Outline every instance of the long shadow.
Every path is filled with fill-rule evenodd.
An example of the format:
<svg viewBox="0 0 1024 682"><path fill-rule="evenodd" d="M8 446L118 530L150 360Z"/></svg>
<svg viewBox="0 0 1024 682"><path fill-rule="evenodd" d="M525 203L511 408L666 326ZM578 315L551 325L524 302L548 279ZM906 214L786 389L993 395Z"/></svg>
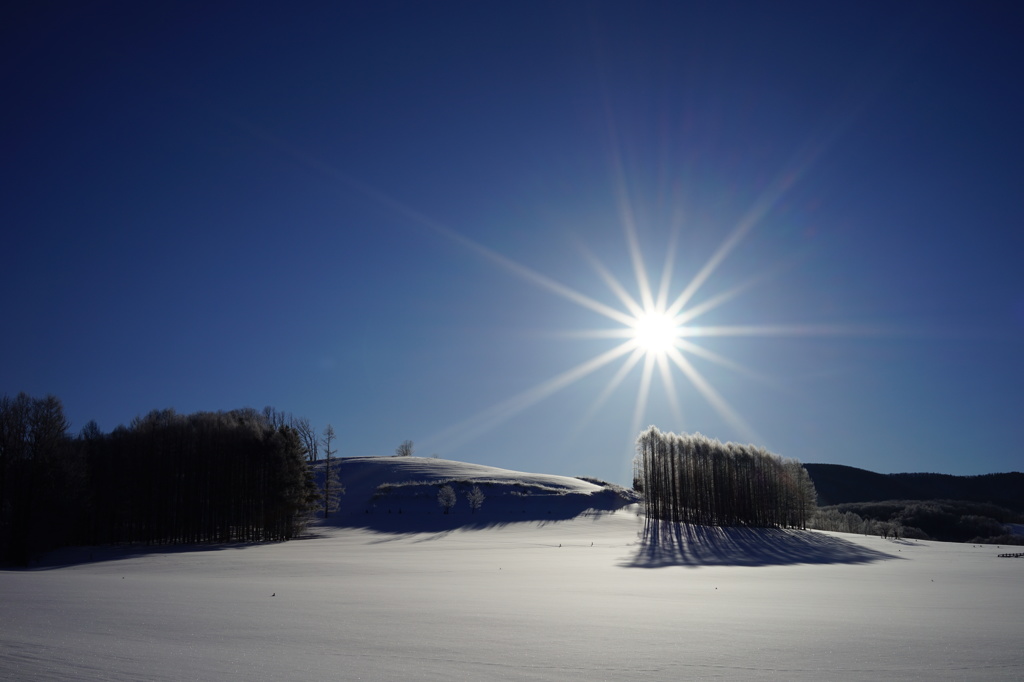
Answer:
<svg viewBox="0 0 1024 682"><path fill-rule="evenodd" d="M654 520L647 520L636 555L623 565L628 567L655 568L670 566L771 566L801 564L845 564L866 563L900 558L889 554L866 548L839 538L811 531L764 528L702 526Z"/></svg>
<svg viewBox="0 0 1024 682"><path fill-rule="evenodd" d="M456 530L498 528L516 524L542 525L566 521L582 516L600 517L632 503L609 492L592 495L533 495L521 498L497 497L488 500L483 508L474 513L464 509L445 514L433 504L412 504L407 500L337 513L325 520L317 521L291 541L300 541L321 538L329 535L328 528L360 528L382 533L382 541L415 534L432 534L434 540ZM0 566L0 571L50 570L70 566L119 560L144 556L238 550L273 543L269 542L239 542L234 543L162 544L134 544L63 548L49 551L26 567Z"/></svg>
<svg viewBox="0 0 1024 682"><path fill-rule="evenodd" d="M244 542L224 543L218 542L187 544L152 544L136 543L128 544L66 547L48 551L33 561L27 566L0 566L0 571L18 572L52 570L79 565L115 561L146 556L175 555L189 553L219 552L233 550L242 550L253 547L275 543L281 541L269 541L265 542Z"/></svg>

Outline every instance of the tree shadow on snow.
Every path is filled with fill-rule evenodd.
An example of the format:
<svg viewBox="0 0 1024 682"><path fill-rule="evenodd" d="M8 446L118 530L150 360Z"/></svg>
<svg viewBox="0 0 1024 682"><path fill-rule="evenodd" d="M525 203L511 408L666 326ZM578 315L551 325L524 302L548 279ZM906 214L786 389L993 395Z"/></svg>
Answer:
<svg viewBox="0 0 1024 682"><path fill-rule="evenodd" d="M158 557L192 553L220 552L234 550L239 550L276 543L281 541L252 542L247 541L225 543L217 542L186 544L158 544L130 543L113 545L79 546L68 547L51 550L36 558L27 567L5 567L1 570L29 571L36 570L51 570L80 565L116 561L149 556Z"/></svg>
<svg viewBox="0 0 1024 682"><path fill-rule="evenodd" d="M730 527L704 526L647 520L637 552L633 559L623 565L628 567L657 568L669 566L769 566L803 564L844 564L865 563L899 558L892 555L863 547L842 539L812 531L768 528Z"/></svg>

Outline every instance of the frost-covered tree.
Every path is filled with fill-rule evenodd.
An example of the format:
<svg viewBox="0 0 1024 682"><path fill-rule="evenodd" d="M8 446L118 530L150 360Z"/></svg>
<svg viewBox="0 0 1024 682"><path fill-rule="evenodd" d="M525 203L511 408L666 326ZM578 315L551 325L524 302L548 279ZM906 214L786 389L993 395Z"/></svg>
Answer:
<svg viewBox="0 0 1024 682"><path fill-rule="evenodd" d="M446 484L439 489L438 496L438 503L444 510L444 514L448 514L451 509L455 504L457 500L456 494L454 490L450 485Z"/></svg>
<svg viewBox="0 0 1024 682"><path fill-rule="evenodd" d="M474 513L482 506L485 496L478 486L474 486L467 495L467 501L471 509L472 513Z"/></svg>
<svg viewBox="0 0 1024 682"><path fill-rule="evenodd" d="M337 469L338 461L332 456L337 453L337 449L332 449L332 443L336 437L332 426L328 424L324 430L322 443L324 447L325 459L323 494L322 499L324 518L328 517L331 512L337 511L340 505L340 495L344 494L345 490L338 477Z"/></svg>

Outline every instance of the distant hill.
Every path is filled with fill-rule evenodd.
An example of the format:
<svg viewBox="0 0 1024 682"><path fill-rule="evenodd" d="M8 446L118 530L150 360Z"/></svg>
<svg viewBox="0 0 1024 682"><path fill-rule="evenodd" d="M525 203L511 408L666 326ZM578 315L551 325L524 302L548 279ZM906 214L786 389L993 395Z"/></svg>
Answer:
<svg viewBox="0 0 1024 682"><path fill-rule="evenodd" d="M995 504L1024 514L1024 472L1001 473L973 476L959 476L930 473L881 474L855 467L833 464L804 464L817 490L819 507L844 503L895 500L960 500Z"/></svg>

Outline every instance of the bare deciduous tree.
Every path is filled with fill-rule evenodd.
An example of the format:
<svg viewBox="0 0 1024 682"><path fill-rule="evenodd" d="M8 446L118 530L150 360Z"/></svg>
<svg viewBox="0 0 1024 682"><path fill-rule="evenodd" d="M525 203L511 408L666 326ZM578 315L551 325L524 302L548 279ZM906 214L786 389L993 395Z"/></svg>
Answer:
<svg viewBox="0 0 1024 682"><path fill-rule="evenodd" d="M267 405L260 414L267 424L274 428L279 428L286 426L293 428L298 434L306 450L306 456L309 461L318 461L318 449L319 439L308 418L302 417L296 417L292 414Z"/></svg>
<svg viewBox="0 0 1024 682"><path fill-rule="evenodd" d="M303 417L301 418L293 418L290 425L295 429L306 448L307 452L307 459L311 461L317 461L319 458L319 440L308 418Z"/></svg>
<svg viewBox="0 0 1024 682"><path fill-rule="evenodd" d="M409 440L405 440L395 449L395 456L402 457L409 457L413 455L414 450L413 441Z"/></svg>

